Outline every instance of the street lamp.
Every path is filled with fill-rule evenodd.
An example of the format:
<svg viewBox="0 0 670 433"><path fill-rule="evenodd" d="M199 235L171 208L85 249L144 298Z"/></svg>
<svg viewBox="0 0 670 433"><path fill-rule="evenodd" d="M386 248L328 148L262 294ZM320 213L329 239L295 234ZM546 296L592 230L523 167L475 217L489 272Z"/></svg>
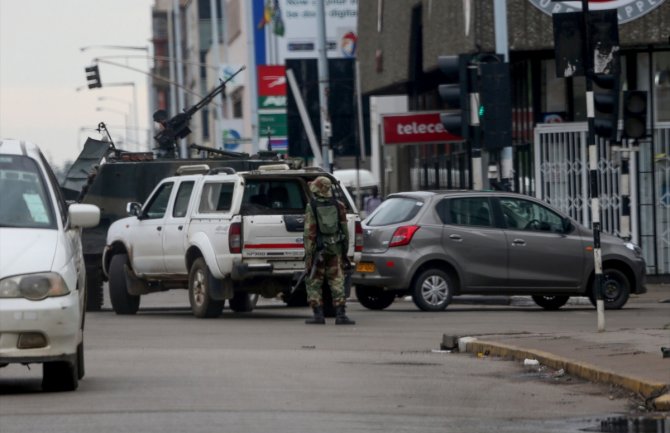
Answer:
<svg viewBox="0 0 670 433"><path fill-rule="evenodd" d="M104 87L132 86L133 94L133 108L132 112L133 114L134 124L132 127L136 132L139 128L137 108L137 95L136 86L134 82L118 82L116 83L105 83ZM78 92L82 90L87 89L87 86L80 86L75 89ZM139 151L139 141L135 140L137 145Z"/></svg>
<svg viewBox="0 0 670 433"><path fill-rule="evenodd" d="M113 109L106 107L98 107L100 106L96 107L96 111L100 112L101 111L106 111L115 113L120 114L124 116L125 136L125 142L129 142L128 138L129 134L128 129L128 113L123 111Z"/></svg>
<svg viewBox="0 0 670 433"><path fill-rule="evenodd" d="M149 46L134 46L112 45L94 45L88 46L80 47L80 52L84 52L91 49L114 49L133 50L137 50L149 52Z"/></svg>
<svg viewBox="0 0 670 433"><path fill-rule="evenodd" d="M121 98L117 98L108 96L99 96L97 101L111 101L125 104L128 108L128 112L132 112L134 116L134 125L131 125L131 135L127 138L129 142L132 136L132 140L139 148L138 129L139 127L137 117L137 111L130 102L125 100Z"/></svg>
<svg viewBox="0 0 670 433"><path fill-rule="evenodd" d="M80 51L84 52L95 49L129 50L130 51L143 51L147 53L147 67L151 70L151 65L149 57L150 53L150 46L109 45L92 45L80 47ZM134 125L132 125L134 141L136 142L137 150L139 150L140 144L138 139L139 135L138 107L135 83L119 83L115 84L104 84L104 86L125 85L133 85L133 108L132 112ZM153 112L153 98L149 97L149 117Z"/></svg>

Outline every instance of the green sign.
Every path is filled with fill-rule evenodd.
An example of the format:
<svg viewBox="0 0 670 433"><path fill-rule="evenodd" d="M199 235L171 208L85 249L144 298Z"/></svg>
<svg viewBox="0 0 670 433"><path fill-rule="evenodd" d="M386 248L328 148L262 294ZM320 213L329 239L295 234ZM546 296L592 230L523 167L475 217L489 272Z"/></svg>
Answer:
<svg viewBox="0 0 670 433"><path fill-rule="evenodd" d="M287 117L285 112L281 113L259 113L259 135L265 137L269 134L272 137L287 137Z"/></svg>

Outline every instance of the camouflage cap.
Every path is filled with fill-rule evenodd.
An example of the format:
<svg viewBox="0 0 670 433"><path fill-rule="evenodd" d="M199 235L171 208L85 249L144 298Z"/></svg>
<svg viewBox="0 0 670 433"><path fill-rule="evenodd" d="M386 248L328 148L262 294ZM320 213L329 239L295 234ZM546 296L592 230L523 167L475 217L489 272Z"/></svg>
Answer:
<svg viewBox="0 0 670 433"><path fill-rule="evenodd" d="M316 195L327 198L332 197L332 183L330 179L324 176L319 176L311 182L309 184L310 191Z"/></svg>

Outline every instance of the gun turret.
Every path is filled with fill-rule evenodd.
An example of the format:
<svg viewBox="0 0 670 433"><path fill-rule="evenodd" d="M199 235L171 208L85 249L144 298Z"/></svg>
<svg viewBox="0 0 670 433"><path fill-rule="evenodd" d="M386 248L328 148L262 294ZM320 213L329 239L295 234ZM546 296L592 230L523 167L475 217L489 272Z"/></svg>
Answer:
<svg viewBox="0 0 670 433"><path fill-rule="evenodd" d="M164 128L154 136L159 148L163 153L165 157L169 157L176 158L177 140L184 138L191 133L189 126L190 120L195 113L210 103L214 98L225 90L226 83L230 81L239 73L246 68L243 66L211 91L198 103L169 119L165 110L157 110L153 116L154 121L160 123Z"/></svg>

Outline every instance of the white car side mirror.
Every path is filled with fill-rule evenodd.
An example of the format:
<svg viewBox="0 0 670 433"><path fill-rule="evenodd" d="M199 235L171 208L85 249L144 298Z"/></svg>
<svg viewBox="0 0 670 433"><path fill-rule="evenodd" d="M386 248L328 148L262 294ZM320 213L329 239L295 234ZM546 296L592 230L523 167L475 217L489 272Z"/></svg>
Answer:
<svg viewBox="0 0 670 433"><path fill-rule="evenodd" d="M98 206L87 204L71 204L68 209L70 226L84 228L98 226L100 219L100 210Z"/></svg>

